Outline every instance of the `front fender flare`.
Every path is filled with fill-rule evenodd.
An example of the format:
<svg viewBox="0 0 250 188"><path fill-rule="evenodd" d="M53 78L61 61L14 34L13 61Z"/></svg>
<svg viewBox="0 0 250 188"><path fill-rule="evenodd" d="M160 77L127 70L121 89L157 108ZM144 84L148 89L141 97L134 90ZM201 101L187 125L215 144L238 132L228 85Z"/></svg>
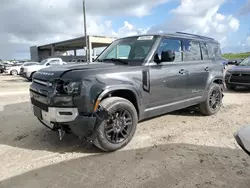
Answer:
<svg viewBox="0 0 250 188"><path fill-rule="evenodd" d="M141 95L140 91L135 88L136 87L130 86L126 86L123 85L119 86L111 86L104 89L98 96L96 100L95 105L97 105L96 102L99 101L99 102L106 96L110 93L115 92L113 91L123 90L127 90L131 91L134 95L136 99L137 105L140 106L141 104Z"/></svg>

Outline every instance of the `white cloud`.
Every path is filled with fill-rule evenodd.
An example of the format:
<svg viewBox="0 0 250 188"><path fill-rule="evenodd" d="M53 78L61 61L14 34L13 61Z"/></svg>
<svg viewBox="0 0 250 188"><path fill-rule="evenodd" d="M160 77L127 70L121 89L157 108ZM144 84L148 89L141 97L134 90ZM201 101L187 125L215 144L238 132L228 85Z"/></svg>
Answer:
<svg viewBox="0 0 250 188"><path fill-rule="evenodd" d="M15 0L15 2L8 0L1 0L0 13L0 39L2 46L0 49L0 58L7 58L15 56L13 55L24 53L28 54L30 45L51 43L52 42L78 37L83 35L83 25L82 0ZM135 34L144 32L144 29L138 29L127 22L126 21L124 26L116 31L112 27L112 21L105 19L105 16L131 16L142 17L151 14L152 9L157 6L168 1L169 0L136 0L138 1L130 0L123 1L111 0L102 1L100 0L88 0L86 3L88 34L123 36L129 34Z"/></svg>
<svg viewBox="0 0 250 188"><path fill-rule="evenodd" d="M213 37L221 42L222 48L228 43L227 38L231 32L234 32L238 30L240 24L239 20L231 15L224 15L219 12L219 8L224 2L224 0L181 0L181 4L175 9L171 11L173 15L173 20L167 20L165 23L155 26L150 30L151 32L156 31L164 30L169 31L182 31L194 33L208 36Z"/></svg>
<svg viewBox="0 0 250 188"><path fill-rule="evenodd" d="M224 47L227 44L230 33L238 30L240 23L238 19L231 15L220 14L219 9L225 0L181 0L179 6L171 11L173 18L167 18L166 22L153 27L139 28L126 20L122 27L115 30L113 26L112 20L105 19L105 16L130 16L141 17L152 14L152 9L171 0L128 0L124 1L112 0L86 0L88 24L87 22L88 34L113 36L120 37L131 35L141 34L149 32L168 32L183 31L210 36L219 40ZM82 4L82 0L15 0L14 4L9 0L1 0L0 15L0 40L3 47L0 47L0 58L4 58L13 57L13 54L29 54L29 45L43 44L78 37L83 35L83 25Z"/></svg>

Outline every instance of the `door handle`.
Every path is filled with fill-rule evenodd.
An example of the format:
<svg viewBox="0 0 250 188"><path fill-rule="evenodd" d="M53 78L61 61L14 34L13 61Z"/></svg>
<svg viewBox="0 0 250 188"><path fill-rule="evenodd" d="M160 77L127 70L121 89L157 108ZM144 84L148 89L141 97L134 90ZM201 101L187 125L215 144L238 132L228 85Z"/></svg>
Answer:
<svg viewBox="0 0 250 188"><path fill-rule="evenodd" d="M208 71L209 71L209 67L207 67L203 70Z"/></svg>
<svg viewBox="0 0 250 188"><path fill-rule="evenodd" d="M182 69L178 72L181 74L186 74L188 72L186 70Z"/></svg>

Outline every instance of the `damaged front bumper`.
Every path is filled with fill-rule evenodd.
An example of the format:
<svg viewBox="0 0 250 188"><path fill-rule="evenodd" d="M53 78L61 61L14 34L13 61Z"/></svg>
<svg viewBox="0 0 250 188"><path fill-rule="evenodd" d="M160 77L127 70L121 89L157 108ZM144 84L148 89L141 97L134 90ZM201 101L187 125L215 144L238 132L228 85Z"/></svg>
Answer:
<svg viewBox="0 0 250 188"><path fill-rule="evenodd" d="M77 136L91 142L96 138L97 132L98 129L101 123L104 119L108 118L108 114L105 110L100 108L97 112L88 116L83 115L79 114L78 109L76 108L65 108L49 107L47 112L34 105L33 106L33 110L34 114L42 124L44 124L46 127L56 131L57 129L59 132L60 140L64 134L64 132L72 133Z"/></svg>

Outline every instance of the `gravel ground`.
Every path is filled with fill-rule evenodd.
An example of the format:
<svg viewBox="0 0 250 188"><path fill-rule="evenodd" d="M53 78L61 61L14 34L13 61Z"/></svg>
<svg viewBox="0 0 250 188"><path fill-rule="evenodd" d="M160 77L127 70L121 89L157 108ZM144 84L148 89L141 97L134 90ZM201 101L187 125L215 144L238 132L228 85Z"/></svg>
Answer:
<svg viewBox="0 0 250 188"><path fill-rule="evenodd" d="M239 127L250 122L250 91L242 89L236 92L230 92L226 91L222 109L218 114L208 117L201 116L198 112L189 109L176 112L140 123L135 136L131 143L122 150L111 153L103 153L98 149L79 140L71 135L66 135L63 140L59 141L57 133L49 131L35 119L30 109L28 90L29 83L17 77L0 75L0 103L4 108L0 115L0 187L4 188L21 187L27 188L40 187L56 187L112 187L116 188L135 187L148 187L203 188L213 187L234 188L250 188L250 157L240 150L234 141L233 134Z"/></svg>

